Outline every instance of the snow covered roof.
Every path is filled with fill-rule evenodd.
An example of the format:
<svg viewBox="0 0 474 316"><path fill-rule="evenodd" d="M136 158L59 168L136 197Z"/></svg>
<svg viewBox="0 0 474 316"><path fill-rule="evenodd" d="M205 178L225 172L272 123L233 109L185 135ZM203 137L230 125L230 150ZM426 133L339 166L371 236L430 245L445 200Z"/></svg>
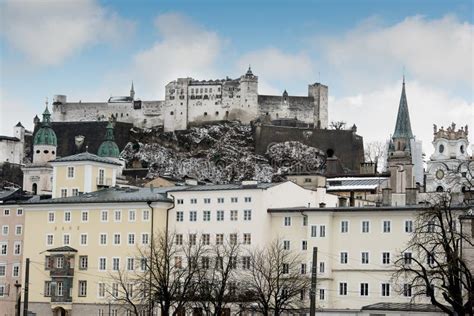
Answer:
<svg viewBox="0 0 474 316"><path fill-rule="evenodd" d="M327 179L327 191L341 191L364 190L374 190L378 187L384 184L390 179L386 177L339 177Z"/></svg>
<svg viewBox="0 0 474 316"><path fill-rule="evenodd" d="M266 189L282 184L282 182L278 183L259 183L247 184L243 183L229 184L205 185L188 185L178 186L170 188L159 188L165 191L171 192L188 191L211 191L230 190L234 190L257 189Z"/></svg>
<svg viewBox="0 0 474 316"><path fill-rule="evenodd" d="M104 157L100 157L94 154L87 152L83 152L77 154L60 158L50 161L51 163L58 162L63 162L84 161L92 161L102 163L117 165L120 165L120 163L116 162Z"/></svg>

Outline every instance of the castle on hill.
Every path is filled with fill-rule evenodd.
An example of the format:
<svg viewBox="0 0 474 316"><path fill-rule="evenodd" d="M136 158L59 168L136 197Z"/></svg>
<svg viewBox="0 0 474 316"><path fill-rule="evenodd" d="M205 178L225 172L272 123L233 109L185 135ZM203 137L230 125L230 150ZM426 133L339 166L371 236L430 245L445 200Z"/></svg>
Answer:
<svg viewBox="0 0 474 316"><path fill-rule="evenodd" d="M52 119L56 122L89 121L105 121L112 117L117 121L131 123L135 126L145 128L163 126L164 131L184 130L190 126L219 121L236 120L246 124L257 119L266 121L292 119L316 128L328 128L328 87L319 83L309 84L308 89L308 96L291 96L285 91L280 95L264 95L258 94L258 79L249 67L248 71L237 79L207 80L200 81L189 78L179 78L167 84L165 88L165 100L151 101L146 101L136 98L133 82L129 96L112 97L106 102L68 102L65 95L54 95Z"/></svg>

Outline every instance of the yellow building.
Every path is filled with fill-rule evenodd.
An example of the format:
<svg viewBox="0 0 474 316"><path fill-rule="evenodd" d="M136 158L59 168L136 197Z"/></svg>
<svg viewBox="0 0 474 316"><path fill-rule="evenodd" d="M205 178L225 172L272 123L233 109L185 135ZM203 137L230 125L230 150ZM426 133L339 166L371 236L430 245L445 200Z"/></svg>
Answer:
<svg viewBox="0 0 474 316"><path fill-rule="evenodd" d="M141 269L141 258L137 258L138 248L148 244L152 238L152 231L164 230L166 218L166 209L172 207L172 201L158 191L149 188L127 189L115 187L75 196L26 203L25 222L24 258L30 258L29 303L29 310L40 315L105 315L108 311L108 296L104 289L104 284L110 285L110 273L118 269ZM111 311L116 316L118 307L112 304Z"/></svg>

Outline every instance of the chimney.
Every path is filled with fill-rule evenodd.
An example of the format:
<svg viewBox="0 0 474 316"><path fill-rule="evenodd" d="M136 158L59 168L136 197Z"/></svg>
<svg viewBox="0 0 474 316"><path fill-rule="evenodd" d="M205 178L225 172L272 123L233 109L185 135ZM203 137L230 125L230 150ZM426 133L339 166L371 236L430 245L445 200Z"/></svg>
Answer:
<svg viewBox="0 0 474 316"><path fill-rule="evenodd" d="M417 203L417 193L418 189L416 188L407 188L406 191L406 205L416 205Z"/></svg>
<svg viewBox="0 0 474 316"><path fill-rule="evenodd" d="M351 191L350 194L350 205L351 207L355 206L355 195L354 191Z"/></svg>
<svg viewBox="0 0 474 316"><path fill-rule="evenodd" d="M382 188L382 206L391 206L391 199L392 189L388 188L384 188L383 190Z"/></svg>
<svg viewBox="0 0 474 316"><path fill-rule="evenodd" d="M339 207L346 207L347 205L347 199L346 197L342 197L342 196L338 198L339 202Z"/></svg>
<svg viewBox="0 0 474 316"><path fill-rule="evenodd" d="M319 207L321 208L325 208L326 204L327 203L321 202L323 203L319 203Z"/></svg>

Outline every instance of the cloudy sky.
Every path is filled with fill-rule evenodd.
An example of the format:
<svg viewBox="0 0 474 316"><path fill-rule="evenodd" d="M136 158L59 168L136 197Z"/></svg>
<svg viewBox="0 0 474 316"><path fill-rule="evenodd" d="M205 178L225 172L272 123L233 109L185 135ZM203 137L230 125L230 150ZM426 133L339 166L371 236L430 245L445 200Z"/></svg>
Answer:
<svg viewBox="0 0 474 316"><path fill-rule="evenodd" d="M424 152L431 155L432 125L446 126L452 122L471 125L471 143L474 130L473 74L474 70L474 10L472 1L339 1L162 1L112 1L80 0L62 1L0 0L0 134L11 135L12 126L20 121L28 128L32 127L33 115L42 113L45 97L51 99L54 94L66 94L69 100L104 101L110 96L128 94L131 80L135 83L136 96L142 99L161 99L164 94L164 85L175 78L189 76L199 79L237 77L244 73L250 63L259 80L259 92L263 94L280 94L285 89L292 95L306 95L308 83L321 82L329 86L330 95L329 106L330 121L346 121L349 125L356 124L365 141L387 140L393 132L401 89L402 75L406 74L406 86L413 132L423 142Z"/></svg>

